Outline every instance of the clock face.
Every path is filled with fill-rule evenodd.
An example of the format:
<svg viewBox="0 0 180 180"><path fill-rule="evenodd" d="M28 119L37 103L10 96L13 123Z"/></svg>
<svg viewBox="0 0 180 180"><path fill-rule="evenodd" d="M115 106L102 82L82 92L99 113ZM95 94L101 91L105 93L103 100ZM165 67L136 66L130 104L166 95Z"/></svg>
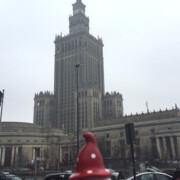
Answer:
<svg viewBox="0 0 180 180"><path fill-rule="evenodd" d="M79 9L76 9L75 12L75 14L79 13Z"/></svg>
<svg viewBox="0 0 180 180"><path fill-rule="evenodd" d="M76 9L74 13L76 14L80 13L85 14L84 10L79 8L80 9Z"/></svg>

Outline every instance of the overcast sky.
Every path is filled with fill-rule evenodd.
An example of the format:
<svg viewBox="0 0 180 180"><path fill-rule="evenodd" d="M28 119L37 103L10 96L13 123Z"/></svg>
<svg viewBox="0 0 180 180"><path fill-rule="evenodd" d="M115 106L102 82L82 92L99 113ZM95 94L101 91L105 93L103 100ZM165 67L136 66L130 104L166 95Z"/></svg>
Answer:
<svg viewBox="0 0 180 180"><path fill-rule="evenodd" d="M82 0L86 7L86 14L90 19L90 33L96 37L99 36L103 38L104 46L104 62L105 84L105 90L110 92L115 90L122 93L124 101L124 110L125 114L146 112L146 102L147 100L150 111L162 109L171 109L176 103L180 108L180 5L180 0ZM61 33L65 36L69 31L69 25L68 18L72 13L72 5L76 0L0 0L0 90L5 89L5 96L2 122L3 121L33 122L33 99L35 93L48 90L53 92L54 80L54 43L55 35Z"/></svg>

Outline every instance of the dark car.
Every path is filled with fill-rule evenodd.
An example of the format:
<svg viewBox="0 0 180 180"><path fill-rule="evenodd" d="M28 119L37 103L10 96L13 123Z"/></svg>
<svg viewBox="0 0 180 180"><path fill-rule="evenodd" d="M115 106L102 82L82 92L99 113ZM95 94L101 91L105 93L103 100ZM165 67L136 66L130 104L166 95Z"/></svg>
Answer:
<svg viewBox="0 0 180 180"><path fill-rule="evenodd" d="M4 174L4 175L7 179L8 180L21 180L23 179L13 174Z"/></svg>
<svg viewBox="0 0 180 180"><path fill-rule="evenodd" d="M109 170L111 173L111 179L113 180L117 179L118 175L118 172L114 171L116 170L110 169L106 169Z"/></svg>
<svg viewBox="0 0 180 180"><path fill-rule="evenodd" d="M71 175L71 173L52 173L54 174L49 174L45 176L43 180L68 180Z"/></svg>
<svg viewBox="0 0 180 180"><path fill-rule="evenodd" d="M164 170L163 172L172 176L173 176L175 170L171 169L166 169L168 170Z"/></svg>
<svg viewBox="0 0 180 180"><path fill-rule="evenodd" d="M7 180L6 176L4 174L0 174L0 180Z"/></svg>

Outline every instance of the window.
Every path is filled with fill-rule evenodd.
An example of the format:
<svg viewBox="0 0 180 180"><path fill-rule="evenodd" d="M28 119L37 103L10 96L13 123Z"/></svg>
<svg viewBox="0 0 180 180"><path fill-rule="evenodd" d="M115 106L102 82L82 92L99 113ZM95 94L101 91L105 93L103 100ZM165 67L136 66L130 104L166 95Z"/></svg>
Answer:
<svg viewBox="0 0 180 180"><path fill-rule="evenodd" d="M123 137L123 132L120 132L120 137Z"/></svg>
<svg viewBox="0 0 180 180"><path fill-rule="evenodd" d="M110 157L111 155L111 146L109 141L107 142L106 143L106 157Z"/></svg>
<svg viewBox="0 0 180 180"><path fill-rule="evenodd" d="M151 129L151 134L154 134L155 132L155 130L153 129Z"/></svg>
<svg viewBox="0 0 180 180"><path fill-rule="evenodd" d="M145 175L138 176L137 179L140 180L154 180L155 178L154 179L153 174L143 174Z"/></svg>
<svg viewBox="0 0 180 180"><path fill-rule="evenodd" d="M108 134L106 134L106 138L109 138L111 136Z"/></svg>
<svg viewBox="0 0 180 180"><path fill-rule="evenodd" d="M38 108L40 106L40 102L38 100L37 104Z"/></svg>
<svg viewBox="0 0 180 180"><path fill-rule="evenodd" d="M171 178L167 176L160 174L155 174L157 180L170 180Z"/></svg>
<svg viewBox="0 0 180 180"><path fill-rule="evenodd" d="M40 157L40 148L35 148L36 152L36 156L39 157Z"/></svg>

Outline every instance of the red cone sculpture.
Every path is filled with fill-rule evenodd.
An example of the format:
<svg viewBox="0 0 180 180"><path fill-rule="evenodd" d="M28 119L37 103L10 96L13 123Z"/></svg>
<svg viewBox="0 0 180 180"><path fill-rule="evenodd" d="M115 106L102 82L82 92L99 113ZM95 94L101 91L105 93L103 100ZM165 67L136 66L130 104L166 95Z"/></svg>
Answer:
<svg viewBox="0 0 180 180"><path fill-rule="evenodd" d="M85 132L83 135L86 141L86 143L85 145L80 152L77 159L76 168L76 172L71 175L70 180L106 180L110 179L111 175L111 173L107 170L104 167L104 165L103 160L98 148L97 147L95 138L93 134L89 132Z"/></svg>

